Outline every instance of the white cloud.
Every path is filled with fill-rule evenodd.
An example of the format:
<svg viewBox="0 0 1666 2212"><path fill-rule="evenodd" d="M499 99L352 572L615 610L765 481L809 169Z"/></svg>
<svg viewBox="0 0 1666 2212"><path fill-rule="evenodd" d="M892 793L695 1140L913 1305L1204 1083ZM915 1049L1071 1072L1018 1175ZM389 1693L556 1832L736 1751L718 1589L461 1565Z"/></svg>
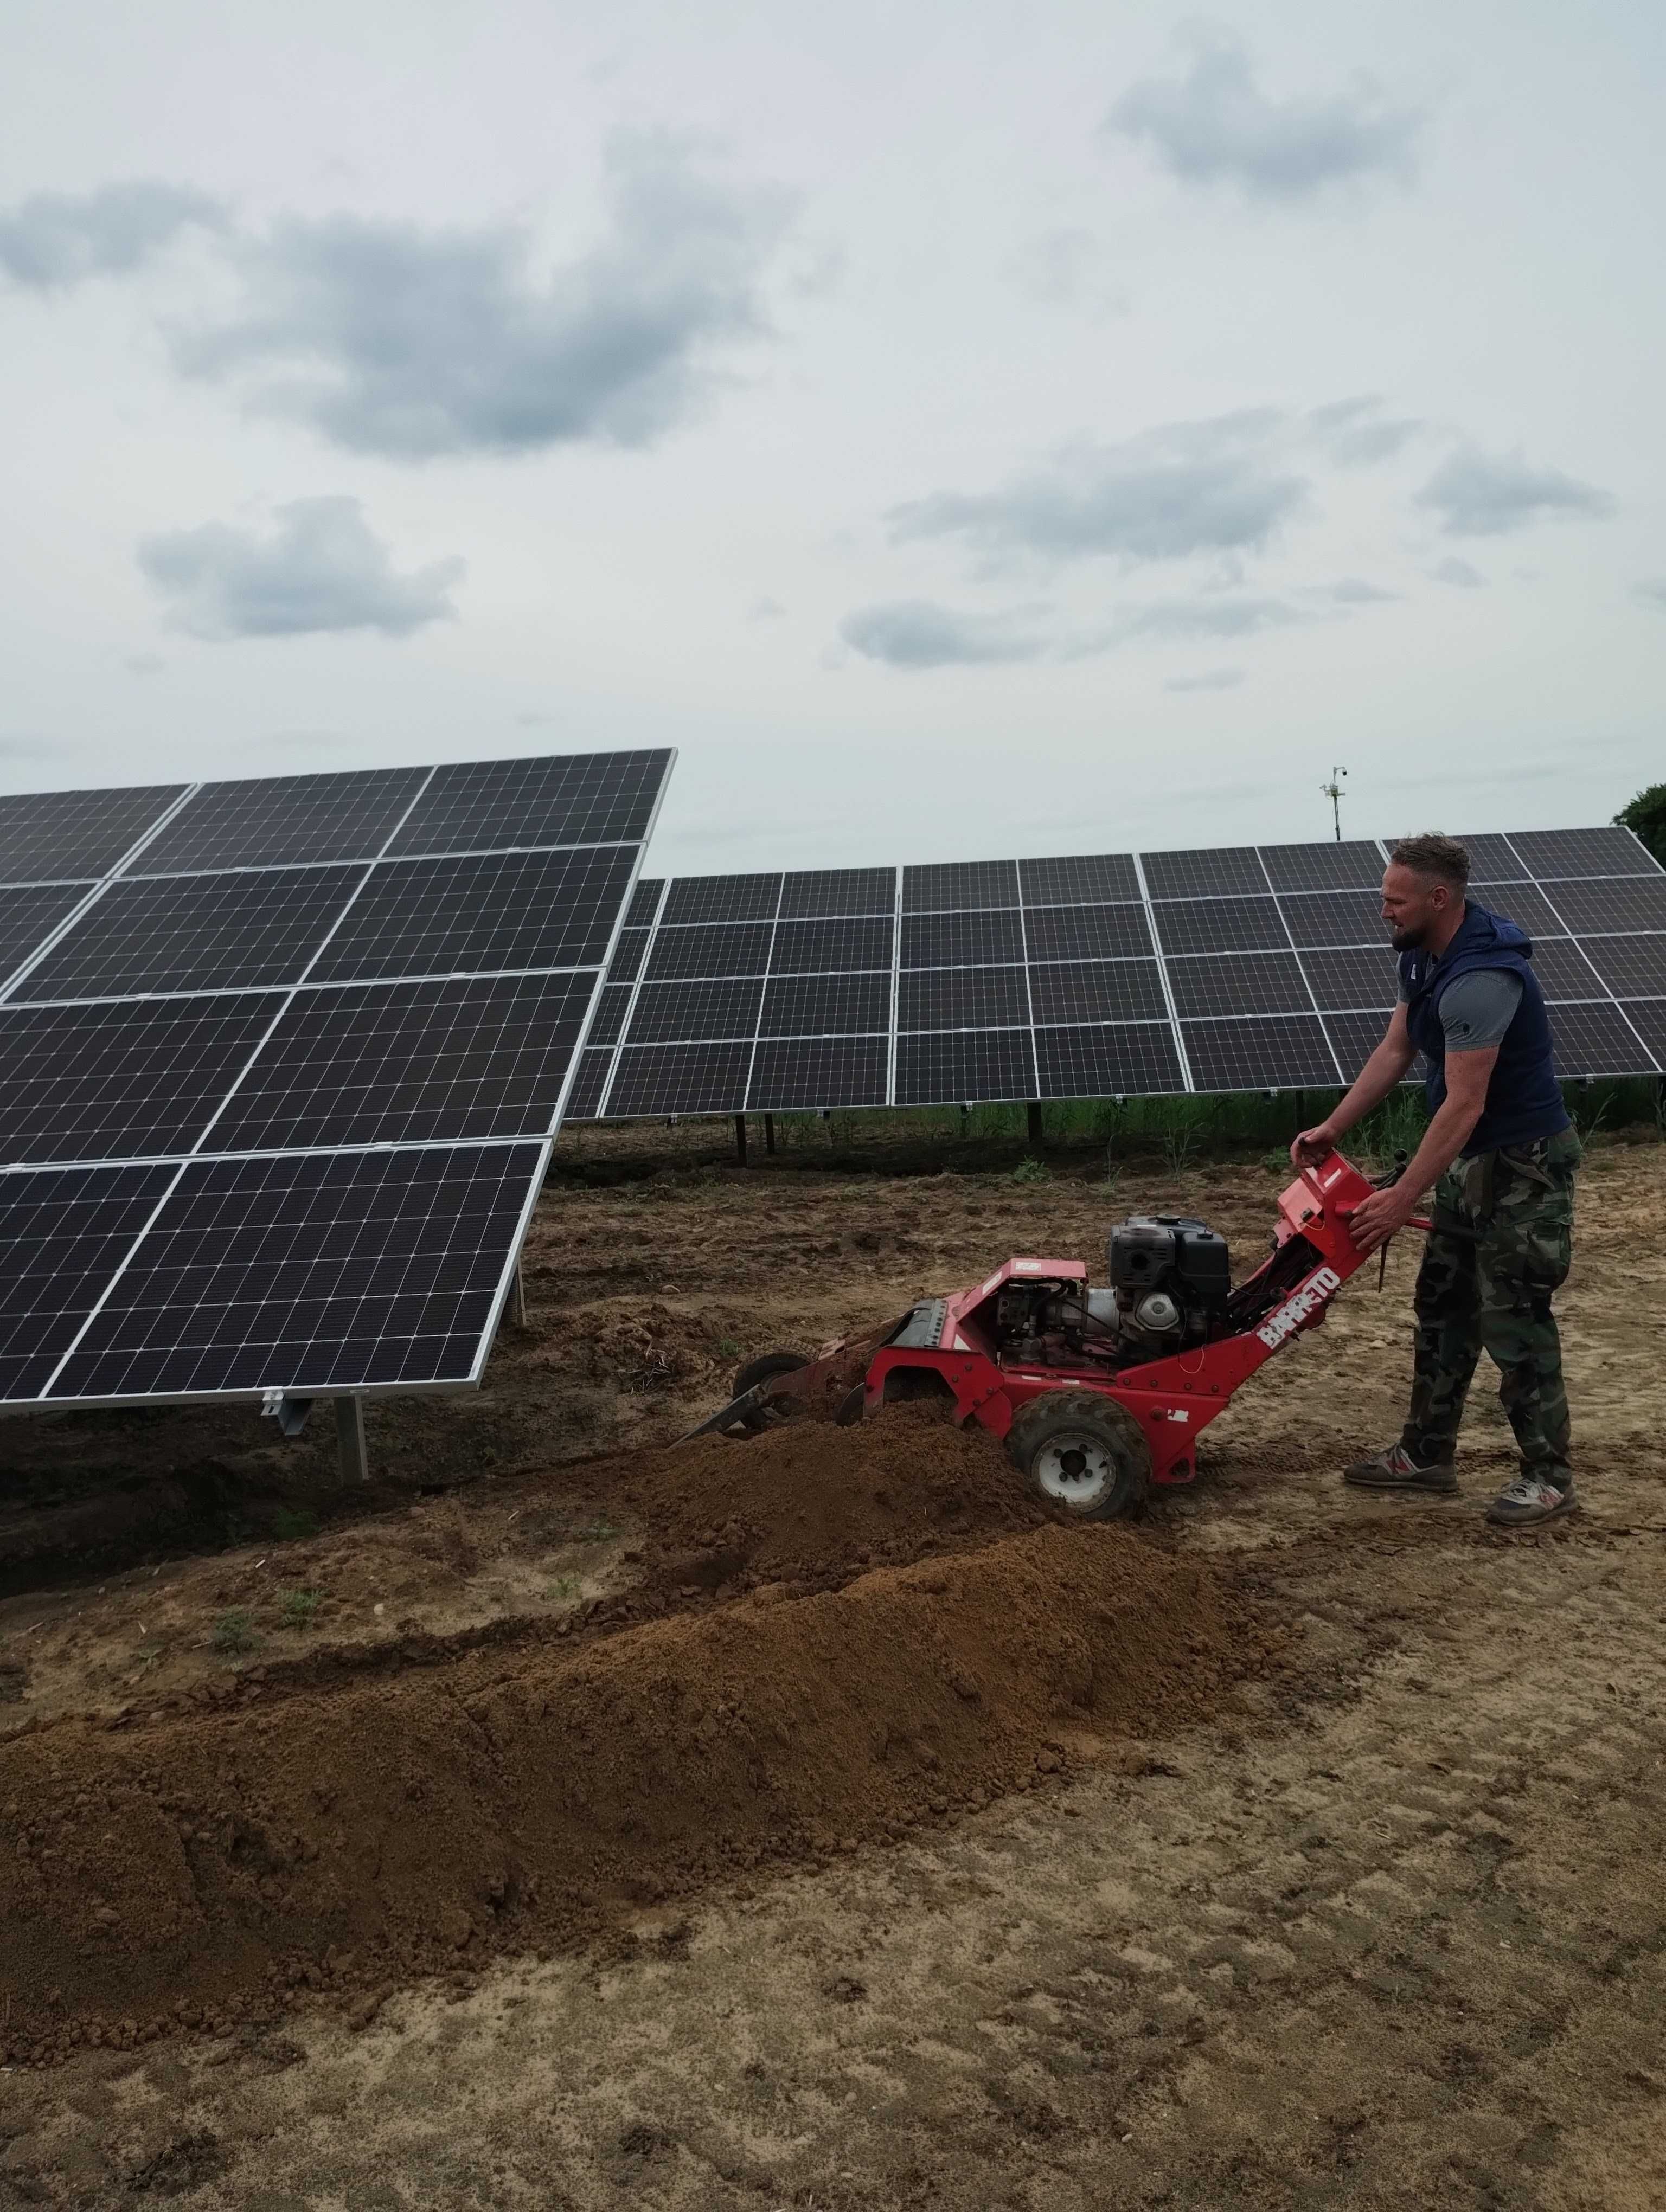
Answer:
<svg viewBox="0 0 1666 2212"><path fill-rule="evenodd" d="M1372 82L1359 77L1348 89L1315 98L1274 99L1260 89L1244 48L1225 33L1210 33L1199 45L1189 70L1182 76L1144 80L1132 86L1109 112L1102 133L1143 143L1184 185L1232 185L1253 199L1291 203L1309 198L1339 183L1379 174L1409 179L1421 119L1414 112L1387 106Z"/></svg>
<svg viewBox="0 0 1666 2212"><path fill-rule="evenodd" d="M873 604L854 611L842 623L840 634L844 641L865 657L909 670L954 665L1010 663L1037 659L1046 649L1045 641L1026 626L1023 614L983 614L957 611L929 601L915 599Z"/></svg>
<svg viewBox="0 0 1666 2212"><path fill-rule="evenodd" d="M1460 556L1452 556L1441 559L1429 572L1432 580L1458 588L1473 589L1484 587L1487 579L1472 564Z"/></svg>
<svg viewBox="0 0 1666 2212"><path fill-rule="evenodd" d="M1640 581L1633 586L1633 595L1641 604L1653 608L1666 609L1666 579L1652 579Z"/></svg>
<svg viewBox="0 0 1666 2212"><path fill-rule="evenodd" d="M15 283L39 290L63 289L97 276L128 274L159 253L191 226L222 230L228 220L222 205L204 192L152 179L110 182L82 196L38 192L0 215L0 267Z"/></svg>
<svg viewBox="0 0 1666 2212"><path fill-rule="evenodd" d="M240 384L258 410L302 422L344 448L406 459L472 452L518 453L574 441L643 446L692 412L713 389L724 349L764 330L759 280L787 220L781 194L729 186L702 173L678 143L635 136L614 141L605 165L608 235L588 253L541 280L533 274L529 234L509 226L441 231L350 216L285 220L234 252L245 289L241 309L222 323L175 336L176 362L190 376Z"/></svg>
<svg viewBox="0 0 1666 2212"><path fill-rule="evenodd" d="M1450 535L1497 535L1546 519L1603 519L1615 512L1615 502L1606 491L1555 470L1529 468L1520 452L1493 457L1468 444L1450 456L1414 496L1417 504L1440 515L1442 530Z"/></svg>
<svg viewBox="0 0 1666 2212"><path fill-rule="evenodd" d="M200 638L216 640L373 629L396 638L456 613L449 592L464 574L466 564L456 556L409 573L396 572L387 547L370 531L358 501L344 495L301 499L274 509L275 528L264 535L221 523L152 536L140 543L138 562L149 581L171 604L171 625Z"/></svg>

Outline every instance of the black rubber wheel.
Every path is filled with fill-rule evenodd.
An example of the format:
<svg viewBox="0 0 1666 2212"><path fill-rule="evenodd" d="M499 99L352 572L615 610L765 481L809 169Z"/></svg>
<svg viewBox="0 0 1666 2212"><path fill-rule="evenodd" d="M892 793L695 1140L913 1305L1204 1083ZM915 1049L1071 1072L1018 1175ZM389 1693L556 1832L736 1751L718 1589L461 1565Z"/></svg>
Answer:
<svg viewBox="0 0 1666 2212"><path fill-rule="evenodd" d="M742 1367L734 1377L732 1397L738 1397L773 1377L799 1371L809 1364L802 1356L793 1352L776 1352L757 1358ZM772 1425L763 1404L751 1407L739 1419L748 1430L757 1433Z"/></svg>
<svg viewBox="0 0 1666 2212"><path fill-rule="evenodd" d="M1138 1421L1120 1402L1093 1390L1061 1389L1043 1393L1018 1414L1006 1437L1006 1449L1031 1494L1082 1520L1110 1520L1134 1513L1144 1501L1151 1472L1150 1453Z"/></svg>

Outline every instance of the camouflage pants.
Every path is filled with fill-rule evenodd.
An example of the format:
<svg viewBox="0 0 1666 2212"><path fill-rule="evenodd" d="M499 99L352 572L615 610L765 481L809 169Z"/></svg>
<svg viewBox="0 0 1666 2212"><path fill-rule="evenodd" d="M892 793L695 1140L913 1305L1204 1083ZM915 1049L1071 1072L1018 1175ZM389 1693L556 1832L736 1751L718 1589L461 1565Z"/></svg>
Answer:
<svg viewBox="0 0 1666 2212"><path fill-rule="evenodd" d="M1578 1136L1571 1130L1528 1146L1508 1148L1456 1162L1436 1188L1431 1232L1415 1287L1415 1366L1410 1413L1402 1437L1405 1447L1424 1465L1452 1456L1468 1390L1483 1348L1500 1371L1499 1395L1519 1447L1524 1472L1565 1488L1572 1480L1569 1413L1562 1379L1560 1339L1550 1302L1570 1267L1574 1182L1581 1155Z"/></svg>

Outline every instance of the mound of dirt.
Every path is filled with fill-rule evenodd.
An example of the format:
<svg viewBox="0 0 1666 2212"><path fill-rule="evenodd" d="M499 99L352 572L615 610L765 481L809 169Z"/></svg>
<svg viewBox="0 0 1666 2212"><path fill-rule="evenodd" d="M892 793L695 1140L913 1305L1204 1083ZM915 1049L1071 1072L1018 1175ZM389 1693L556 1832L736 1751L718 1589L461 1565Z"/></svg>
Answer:
<svg viewBox="0 0 1666 2212"><path fill-rule="evenodd" d="M472 1656L446 1672L301 1695L239 1714L179 1716L124 1731L68 1722L0 1746L0 1803L13 1849L0 1859L0 1985L13 1994L0 2056L40 2062L86 2042L129 2046L177 2024L216 2029L271 2016L307 1985L358 1995L362 2011L394 1979L479 1959L496 1948L572 1941L632 1908L774 1862L894 1838L1059 1769L1096 1737L1169 1729L1206 1715L1236 1677L1267 1664L1279 1640L1222 1583L1119 1528L1043 1528L955 1557L868 1572L840 1589L795 1600L774 1583L710 1612L652 1622L583 1645Z"/></svg>
<svg viewBox="0 0 1666 2212"><path fill-rule="evenodd" d="M793 1422L745 1441L713 1435L609 1468L629 1471L617 1494L625 1508L641 1517L669 1561L685 1553L727 1561L755 1577L800 1582L856 1565L903 1563L960 1539L982 1540L1043 1525L1056 1516L1025 1495L1020 1478L989 1433L976 1424L958 1429L946 1410L929 1401L887 1408L879 1418L847 1430L820 1421ZM696 1578L709 1587L710 1568Z"/></svg>

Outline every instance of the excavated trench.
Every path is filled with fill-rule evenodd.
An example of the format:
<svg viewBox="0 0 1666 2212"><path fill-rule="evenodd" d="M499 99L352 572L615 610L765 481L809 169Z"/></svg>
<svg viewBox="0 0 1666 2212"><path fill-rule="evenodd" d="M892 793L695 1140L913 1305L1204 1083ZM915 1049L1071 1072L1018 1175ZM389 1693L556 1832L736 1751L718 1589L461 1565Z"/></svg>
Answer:
<svg viewBox="0 0 1666 2212"><path fill-rule="evenodd" d="M1285 1636L1224 1581L1126 1527L1061 1527L1026 1498L989 1438L910 1407L854 1431L795 1426L740 1445L719 1439L622 1461L598 1475L641 1532L637 1581L581 1622L525 1622L508 1638L381 1656L374 1679L327 1655L143 1711L31 1727L0 1744L0 1805L10 1847L0 1864L0 2058L43 2063L87 2043L128 2047L179 2027L219 2032L274 2019L313 1990L369 2014L385 1991L411 1977L476 1966L494 1951L577 1944L646 1907L774 1867L892 1841L1043 1782L1119 1739L1169 1731L1207 1717L1242 1676L1274 1665Z"/></svg>

